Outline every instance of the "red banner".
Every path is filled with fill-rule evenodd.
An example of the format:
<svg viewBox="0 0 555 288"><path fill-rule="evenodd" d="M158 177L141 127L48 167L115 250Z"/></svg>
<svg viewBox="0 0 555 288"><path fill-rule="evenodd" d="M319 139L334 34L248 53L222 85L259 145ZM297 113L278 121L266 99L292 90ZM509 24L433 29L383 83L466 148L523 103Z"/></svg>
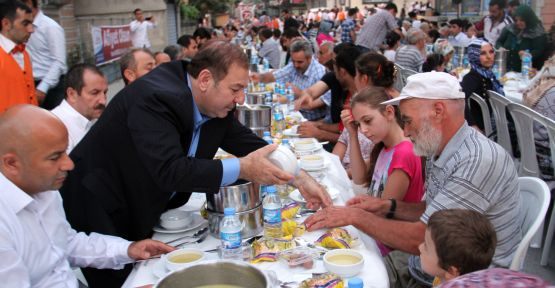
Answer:
<svg viewBox="0 0 555 288"><path fill-rule="evenodd" d="M128 51L132 46L131 33L129 25L122 25L120 26L107 26L93 27L92 30L93 46L95 57L95 61L97 65L116 60Z"/></svg>

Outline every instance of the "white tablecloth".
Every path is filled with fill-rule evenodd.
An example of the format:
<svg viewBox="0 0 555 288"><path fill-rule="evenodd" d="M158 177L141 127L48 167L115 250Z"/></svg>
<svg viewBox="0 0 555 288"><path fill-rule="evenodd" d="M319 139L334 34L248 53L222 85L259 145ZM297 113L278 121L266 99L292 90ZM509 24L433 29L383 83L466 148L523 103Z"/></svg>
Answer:
<svg viewBox="0 0 555 288"><path fill-rule="evenodd" d="M354 236L361 240L359 245L353 248L364 255L365 265L361 273L356 276L363 279L364 283L364 287L389 287L388 276L382 258L374 240L351 226L345 228ZM347 200L354 196L351 188L350 181L345 171L342 167L338 157L322 150L322 153L330 164L327 169L326 176L322 184L332 187L340 191L340 197L334 200L334 205L342 205ZM311 273L322 272L326 271L321 260L317 260L312 270L304 270L301 268L289 269L286 264L279 262L267 262L254 265L264 270L274 270L281 281L301 281L311 277ZM158 280L153 273L154 267L160 265L156 262L162 261L156 258L135 267L122 287L138 287L150 284L154 284ZM220 244L219 240L209 235L206 240L199 244L189 245L187 247L205 250L213 249ZM195 194L189 202L180 209L191 210L198 210L204 201L204 194ZM155 233L152 238L163 241L168 241L181 236L194 233L194 231L177 234L171 234ZM306 233L301 237L311 242L315 241L325 230ZM207 259L217 259L217 253L208 253Z"/></svg>

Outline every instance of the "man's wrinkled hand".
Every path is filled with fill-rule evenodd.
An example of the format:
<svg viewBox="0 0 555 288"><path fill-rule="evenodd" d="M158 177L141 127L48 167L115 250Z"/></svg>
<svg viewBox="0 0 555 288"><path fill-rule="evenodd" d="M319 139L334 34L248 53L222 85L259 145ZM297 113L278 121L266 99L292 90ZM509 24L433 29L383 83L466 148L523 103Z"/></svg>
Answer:
<svg viewBox="0 0 555 288"><path fill-rule="evenodd" d="M388 212L383 209L388 205L390 201L386 199L377 198L369 195L357 195L346 202L346 206L350 207L357 208L380 215L384 215Z"/></svg>
<svg viewBox="0 0 555 288"><path fill-rule="evenodd" d="M305 200L307 208L315 210L319 209L321 207L327 207L333 205L331 198L328 193L323 186L317 183L307 172L301 171L292 184L299 189L299 191Z"/></svg>

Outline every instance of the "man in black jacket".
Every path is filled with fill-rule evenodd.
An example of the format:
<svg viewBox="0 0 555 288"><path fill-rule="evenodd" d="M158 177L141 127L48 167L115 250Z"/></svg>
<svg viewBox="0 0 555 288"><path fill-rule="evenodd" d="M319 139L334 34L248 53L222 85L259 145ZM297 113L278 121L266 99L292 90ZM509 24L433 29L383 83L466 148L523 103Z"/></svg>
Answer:
<svg viewBox="0 0 555 288"><path fill-rule="evenodd" d="M301 171L296 177L273 166L265 157L275 149L275 145L268 145L235 119L233 114L235 105L244 101L244 89L248 83L248 59L238 46L222 41L215 41L206 44L190 62L178 61L163 64L131 84L116 95L101 117L70 155L76 167L69 176L61 191L68 220L75 230L121 236L129 240L143 239L149 236L161 213L170 208L178 207L186 203L192 192L218 193L219 187L231 184L239 178L259 183L272 184L293 181L313 208L331 204L329 197L309 175ZM84 269L90 287L120 287L132 267L123 271ZM219 147L241 158L212 160Z"/></svg>

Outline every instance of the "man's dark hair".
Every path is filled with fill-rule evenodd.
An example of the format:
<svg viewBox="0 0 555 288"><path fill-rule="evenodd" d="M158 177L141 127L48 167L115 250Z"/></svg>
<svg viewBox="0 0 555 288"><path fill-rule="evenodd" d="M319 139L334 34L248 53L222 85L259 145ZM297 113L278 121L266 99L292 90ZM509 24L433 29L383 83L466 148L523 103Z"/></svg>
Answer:
<svg viewBox="0 0 555 288"><path fill-rule="evenodd" d="M422 68L422 72L430 72L436 70L437 67L443 65L444 63L444 58L441 54L437 53L435 53L427 56L426 61L423 63Z"/></svg>
<svg viewBox="0 0 555 288"><path fill-rule="evenodd" d="M418 15L413 11L412 11L408 13L408 15L410 18L414 18Z"/></svg>
<svg viewBox="0 0 555 288"><path fill-rule="evenodd" d="M490 8L492 6L498 6L499 9L505 9L506 7L506 0L491 0L489 4Z"/></svg>
<svg viewBox="0 0 555 288"><path fill-rule="evenodd" d="M216 83L225 78L229 71L229 69L234 63L241 67L248 70L248 60L247 56L240 47L227 41L217 40L211 40L206 42L196 55L192 58L190 63L188 64L187 71L192 77L196 79L202 70L207 69L211 72Z"/></svg>
<svg viewBox="0 0 555 288"><path fill-rule="evenodd" d="M178 38L177 43L178 44L183 47L188 48L191 43L192 40L194 40L194 37L186 34L187 35L182 35L182 36Z"/></svg>
<svg viewBox="0 0 555 288"><path fill-rule="evenodd" d="M352 17L353 16L358 12L358 9L356 8L350 8L348 11L348 16Z"/></svg>
<svg viewBox="0 0 555 288"><path fill-rule="evenodd" d="M396 14L398 11L398 9L395 3L391 2L390 2L385 6L385 10L394 10Z"/></svg>
<svg viewBox="0 0 555 288"><path fill-rule="evenodd" d="M149 49L145 48L133 48L122 56L119 61L121 75L125 84L126 85L127 85L129 81L125 77L124 73L126 69L136 69L137 64L135 58L135 53L141 51L149 54L154 58L153 54Z"/></svg>
<svg viewBox="0 0 555 288"><path fill-rule="evenodd" d="M508 5L511 7L520 6L520 1L518 0L512 0L508 2Z"/></svg>
<svg viewBox="0 0 555 288"><path fill-rule="evenodd" d="M461 28L464 29L465 27L465 21L462 19L453 19L449 21L449 24L452 25L456 25Z"/></svg>
<svg viewBox="0 0 555 288"><path fill-rule="evenodd" d="M389 48L393 48L401 39L401 36L397 33L395 31L391 31L386 34L385 42Z"/></svg>
<svg viewBox="0 0 555 288"><path fill-rule="evenodd" d="M428 32L428 36L432 39L432 43L435 43L437 39L441 36L438 30L433 29Z"/></svg>
<svg viewBox="0 0 555 288"><path fill-rule="evenodd" d="M136 8L133 12L134 15L138 12L143 10L139 9L141 8Z"/></svg>
<svg viewBox="0 0 555 288"><path fill-rule="evenodd" d="M438 266L446 271L451 267L456 267L461 275L488 268L491 263L496 248L497 240L496 233L493 226L489 220L482 214L473 210L455 209L447 209L435 212L429 219L428 224L428 228L435 246L438 259Z"/></svg>
<svg viewBox="0 0 555 288"><path fill-rule="evenodd" d="M31 0L32 7L30 8L34 8L38 9L38 0Z"/></svg>
<svg viewBox="0 0 555 288"><path fill-rule="evenodd" d="M263 37L265 39L269 39L273 36L273 32L269 29L265 28L259 31L259 35Z"/></svg>
<svg viewBox="0 0 555 288"><path fill-rule="evenodd" d="M361 55L360 50L354 46L346 47L341 49L336 55L335 60L335 64L337 68L342 68L346 70L353 78L356 74L356 67L355 63L356 59Z"/></svg>
<svg viewBox="0 0 555 288"><path fill-rule="evenodd" d="M10 0L6 0L4 1L0 1L0 30L2 29L2 25L1 23L2 19L6 18L12 22L15 20L16 16L16 10L19 9L23 10L28 14L32 12L31 7L30 9L27 5L20 1L16 0L17 1Z"/></svg>
<svg viewBox="0 0 555 288"><path fill-rule="evenodd" d="M198 27L194 32L192 36L196 39L198 38L203 39L211 39L211 33L209 29L202 27Z"/></svg>
<svg viewBox="0 0 555 288"><path fill-rule="evenodd" d="M287 30L286 28L282 34L282 37L289 39L295 38L296 37L300 37L301 35L297 29L293 27L288 27Z"/></svg>
<svg viewBox="0 0 555 288"><path fill-rule="evenodd" d="M179 46L175 45L169 45L163 49L163 52L169 55L170 58L173 62L173 60L177 60L181 49L180 48Z"/></svg>
<svg viewBox="0 0 555 288"><path fill-rule="evenodd" d="M342 51L346 49L348 49L352 47L356 47L353 43L349 43L343 42L344 43L340 43L334 46L333 51L335 55L337 55Z"/></svg>
<svg viewBox="0 0 555 288"><path fill-rule="evenodd" d="M84 75L85 71L89 71L100 76L104 77L104 74L95 66L91 64L84 63L80 63L71 67L68 72L65 78L65 84L66 98L67 96L67 89L70 88L74 89L79 95L85 84L84 81Z"/></svg>
<svg viewBox="0 0 555 288"><path fill-rule="evenodd" d="M284 9L283 8L282 13L289 14L289 10L288 9Z"/></svg>
<svg viewBox="0 0 555 288"><path fill-rule="evenodd" d="M273 32L273 36L276 38L280 38L282 33L281 34L281 30L277 29L274 29Z"/></svg>

